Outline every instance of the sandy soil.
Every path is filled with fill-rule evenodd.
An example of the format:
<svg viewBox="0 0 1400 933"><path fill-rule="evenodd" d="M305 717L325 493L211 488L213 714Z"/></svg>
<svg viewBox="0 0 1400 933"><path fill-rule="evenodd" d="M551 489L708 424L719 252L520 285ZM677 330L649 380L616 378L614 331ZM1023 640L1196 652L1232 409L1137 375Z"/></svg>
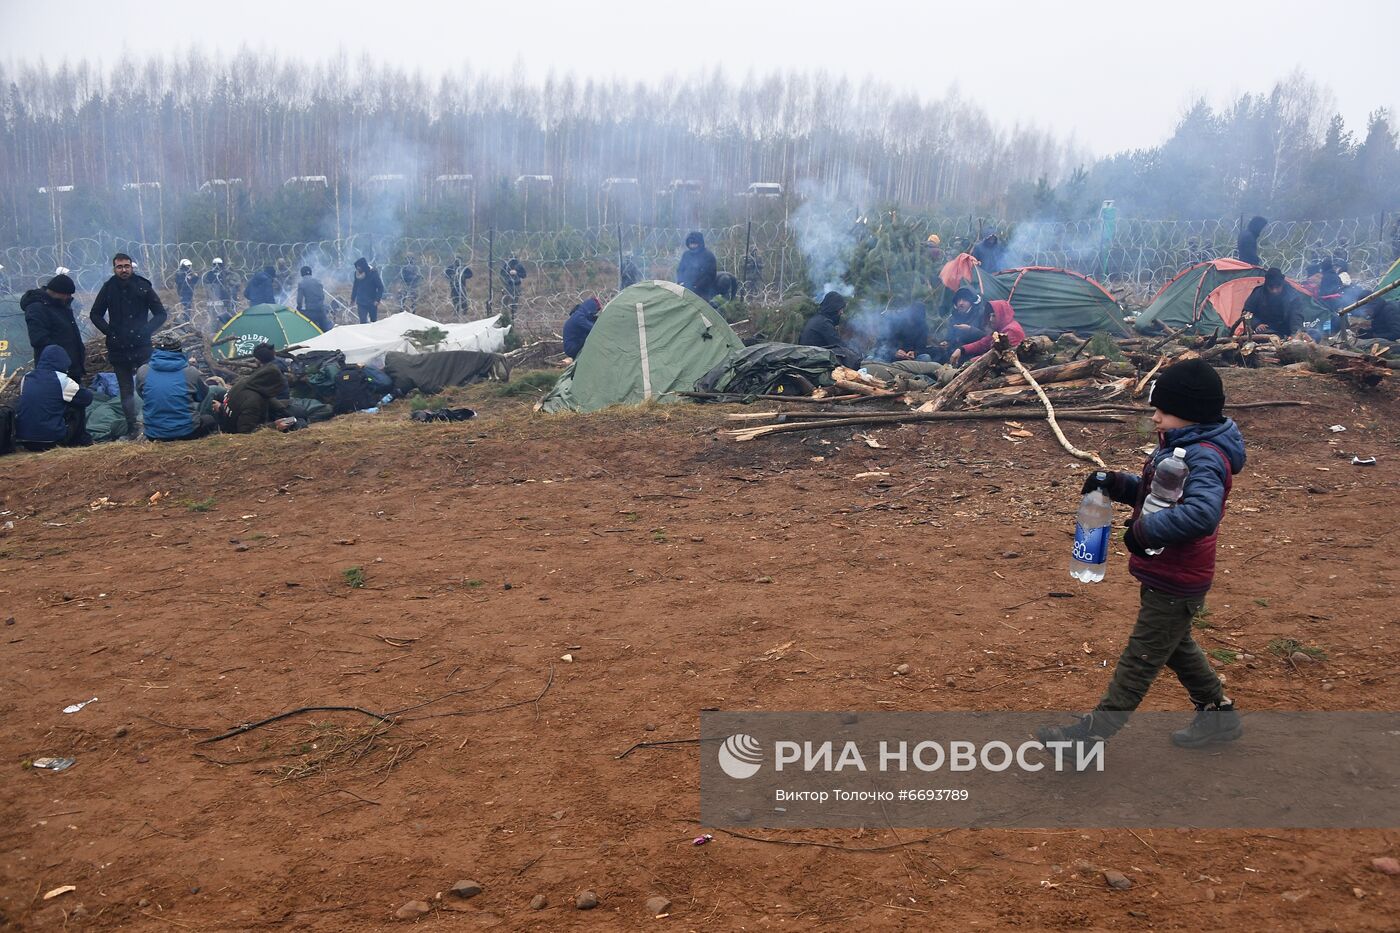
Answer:
<svg viewBox="0 0 1400 933"><path fill-rule="evenodd" d="M872 450L845 429L736 444L715 437L723 410L690 408L532 420L518 402L488 401L475 423L416 426L399 406L298 433L15 456L0 462L0 583L4 792L0 797L0 923L16 929L371 930L405 925L393 913L410 899L432 903L422 926L545 930L669 925L683 929L1395 929L1400 881L1371 870L1372 857L1400 854L1400 831L954 831L778 832L755 829L748 836L842 846L781 845L724 833L698 848L698 749L685 744L617 756L635 742L696 737L699 709L1064 710L1093 705L1137 607L1121 552L1103 585L1086 588L1066 578L1069 533L1082 468L1034 421L1030 440L1007 440L1000 424L881 427ZM1225 520L1207 647L1241 646L1257 658L1223 666L1231 693L1248 709L1395 709L1400 660L1394 611L1400 547L1386 532L1395 514L1400 447L1393 397L1353 392L1331 377L1235 371L1226 380L1233 399L1309 398L1315 407L1242 413L1250 457ZM1119 467L1137 468L1147 435L1126 425L1071 426L1070 431ZM304 714L218 743L197 744L235 725L301 706L353 706L379 713L417 706L386 727L359 713ZM1325 649L1330 661L1294 668L1266 650L1276 637ZM1168 678L1155 687L1147 708L1185 710L1186 700ZM59 774L22 767L40 755L73 755L77 766ZM1125 872L1134 887L1114 892L1081 862ZM471 901L433 897L464 878L485 889ZM671 917L653 922L642 905L653 894L672 901ZM597 892L596 910L574 909L580 891ZM1378 456L1378 467L1352 467L1351 452ZM63 706L96 696L99 701L69 716Z"/></svg>

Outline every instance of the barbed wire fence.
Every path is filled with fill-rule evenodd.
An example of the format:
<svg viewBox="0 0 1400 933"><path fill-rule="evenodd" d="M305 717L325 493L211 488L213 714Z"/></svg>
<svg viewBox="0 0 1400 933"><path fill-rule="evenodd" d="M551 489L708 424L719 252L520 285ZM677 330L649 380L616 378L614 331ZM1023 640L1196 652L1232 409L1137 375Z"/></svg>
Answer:
<svg viewBox="0 0 1400 933"><path fill-rule="evenodd" d="M357 320L349 304L354 261L362 256L379 268L387 290L380 314L405 308L438 321L478 318L508 310L518 330L527 335L556 334L573 305L594 294L606 297L618 288L620 268L631 264L640 279L672 279L688 230L634 224L555 231L490 231L464 237L390 237L362 234L340 239L288 244L230 240L167 244L145 243L108 236L70 240L59 246L19 247L0 250L0 264L13 292L43 284L60 266L68 269L82 295L95 293L110 274L111 255L122 251L136 258L139 270L172 296L178 262L187 258L201 275L220 257L240 306L245 279L267 265L279 270L291 290L302 266L310 266L335 298L332 314L340 324ZM1011 222L973 216L922 218L910 221L922 232L939 234L948 258L995 231L1007 248L1007 264L1064 267L1096 278L1134 300L1143 301L1190 262L1233 254L1240 218L1185 222L1122 219L1108 229L1100 220L1076 222ZM1353 279L1362 283L1380 276L1400 255L1400 218L1381 216L1332 221L1271 223L1263 233L1262 260L1300 278L1310 264L1325 256L1346 262ZM777 220L701 229L722 270L732 274L750 303L773 304L795 291L807 291L804 262L789 222ZM458 260L472 270L465 306L458 310L452 304L447 271ZM524 265L526 277L515 295L505 286L501 268L512 257ZM422 278L416 288L404 280L411 256ZM214 304L202 283L196 293L200 304ZM861 220L852 215L853 236L859 235ZM283 298L292 304L294 292L284 291Z"/></svg>

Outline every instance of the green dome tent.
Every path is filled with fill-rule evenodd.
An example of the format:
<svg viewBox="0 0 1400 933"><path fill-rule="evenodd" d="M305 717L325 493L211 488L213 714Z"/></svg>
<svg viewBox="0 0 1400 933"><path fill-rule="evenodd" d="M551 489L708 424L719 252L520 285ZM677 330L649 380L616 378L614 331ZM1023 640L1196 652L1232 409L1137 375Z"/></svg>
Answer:
<svg viewBox="0 0 1400 933"><path fill-rule="evenodd" d="M1240 319L1244 304L1252 291L1263 282L1265 270L1236 259L1219 258L1188 266L1160 290L1146 309L1137 317L1135 327L1142 332L1150 332L1157 324L1177 330L1184 329L1207 332L1222 328L1233 329ZM1290 279L1287 284L1306 296L1308 309L1304 313L1305 320L1313 320L1328 313L1304 287Z"/></svg>
<svg viewBox="0 0 1400 933"><path fill-rule="evenodd" d="M745 347L720 314L697 295L674 283L657 281L637 283L623 290L603 308L580 354L537 408L550 413L566 410L589 412L614 405L633 404L654 399L665 403L681 400L675 392L692 390L699 377Z"/></svg>
<svg viewBox="0 0 1400 933"><path fill-rule="evenodd" d="M967 252L947 262L940 273L940 279L949 293L966 284L989 300L1007 300L1012 303L1016 319L1029 334L1046 333L1054 335L1069 331L1088 333L1107 331L1126 336L1129 332L1123 321L1118 303L1098 282L1079 273L1060 268L1032 266L1006 269L994 274L983 271L978 261Z"/></svg>
<svg viewBox="0 0 1400 933"><path fill-rule="evenodd" d="M263 304L251 307L237 314L216 333L212 341L215 354L225 358L250 355L258 344L265 342L278 349L312 339L322 333L319 327L298 312L283 306Z"/></svg>
<svg viewBox="0 0 1400 933"><path fill-rule="evenodd" d="M1121 317L1121 310L1116 300L1096 281L1079 273L1060 268L1031 266L1003 270L991 275L981 274L984 298L1011 301L1016 318L1028 334L1047 333L1054 335L1069 331L1090 334L1106 330L1126 337L1129 332Z"/></svg>
<svg viewBox="0 0 1400 933"><path fill-rule="evenodd" d="M0 370L10 373L20 366L28 366L32 361L32 351L23 313L21 309L18 296L8 296L0 299Z"/></svg>

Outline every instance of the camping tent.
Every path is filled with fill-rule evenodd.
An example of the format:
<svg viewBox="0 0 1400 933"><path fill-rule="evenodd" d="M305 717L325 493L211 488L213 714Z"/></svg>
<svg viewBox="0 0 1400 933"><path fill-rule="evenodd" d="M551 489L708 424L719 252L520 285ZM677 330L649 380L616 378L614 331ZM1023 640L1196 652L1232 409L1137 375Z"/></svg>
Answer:
<svg viewBox="0 0 1400 933"><path fill-rule="evenodd" d="M298 312L280 305L260 304L249 308L235 315L213 337L214 352L225 358L250 355L258 344L265 342L279 348L309 340L321 334L320 328Z"/></svg>
<svg viewBox="0 0 1400 933"><path fill-rule="evenodd" d="M337 326L331 330L300 342L291 352L295 354L316 350L341 350L349 363L382 368L388 352L420 353L427 352L413 343L406 333L436 328L446 333L447 337L430 348L435 351L462 350L496 353L503 351L508 328L496 327L499 316L465 323L442 323L408 312L401 312L367 324Z"/></svg>
<svg viewBox="0 0 1400 933"><path fill-rule="evenodd" d="M664 402L678 401L677 391L691 391L699 377L744 347L722 316L700 297L673 282L641 282L622 291L602 310L580 354L538 406L545 412L571 410L587 412L618 404L634 404L653 399Z"/></svg>
<svg viewBox="0 0 1400 933"><path fill-rule="evenodd" d="M19 297L11 295L0 299L0 371L13 372L18 366L28 366L32 361L32 351L23 313L20 307Z"/></svg>
<svg viewBox="0 0 1400 933"><path fill-rule="evenodd" d="M1370 291L1374 292L1384 288L1400 280L1400 259L1397 259L1375 287Z"/></svg>
<svg viewBox="0 0 1400 933"><path fill-rule="evenodd" d="M946 263L939 278L950 291L964 285L969 286L989 300L1009 300L1013 306L1017 320L1029 334L1042 333L1057 334L1069 331L1088 333L1109 331L1124 335L1128 333L1116 301L1098 282L1077 272L1061 268L1036 266L1009 268L993 274L983 271L975 258L965 252Z"/></svg>
<svg viewBox="0 0 1400 933"><path fill-rule="evenodd" d="M1254 288L1262 284L1265 270L1236 259L1219 258L1188 266L1158 292L1149 305L1137 318L1135 326L1139 331L1148 332L1156 325L1205 332L1221 328L1232 328L1238 323L1245 302ZM1292 280L1287 280L1289 286L1297 290L1305 301L1304 320L1313 320L1328 313L1303 286Z"/></svg>

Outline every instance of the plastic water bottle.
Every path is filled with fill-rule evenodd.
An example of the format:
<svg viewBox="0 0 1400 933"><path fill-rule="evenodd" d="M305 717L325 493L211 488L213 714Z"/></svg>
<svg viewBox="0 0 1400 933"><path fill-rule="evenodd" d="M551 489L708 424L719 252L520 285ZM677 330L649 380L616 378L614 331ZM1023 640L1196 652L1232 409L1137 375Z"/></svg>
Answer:
<svg viewBox="0 0 1400 933"><path fill-rule="evenodd" d="M1182 448L1175 448L1172 455L1159 462L1155 468L1150 491L1144 502L1141 513L1145 515L1173 507L1183 495L1185 482L1189 472L1185 459L1186 451ZM1148 554L1154 556L1163 552L1163 548L1147 549Z"/></svg>
<svg viewBox="0 0 1400 933"><path fill-rule="evenodd" d="M1095 490L1083 496L1078 510L1070 573L1071 577L1084 583L1096 583L1104 580L1112 520L1112 504L1105 491ZM1100 478L1106 479L1106 474L1099 473Z"/></svg>

